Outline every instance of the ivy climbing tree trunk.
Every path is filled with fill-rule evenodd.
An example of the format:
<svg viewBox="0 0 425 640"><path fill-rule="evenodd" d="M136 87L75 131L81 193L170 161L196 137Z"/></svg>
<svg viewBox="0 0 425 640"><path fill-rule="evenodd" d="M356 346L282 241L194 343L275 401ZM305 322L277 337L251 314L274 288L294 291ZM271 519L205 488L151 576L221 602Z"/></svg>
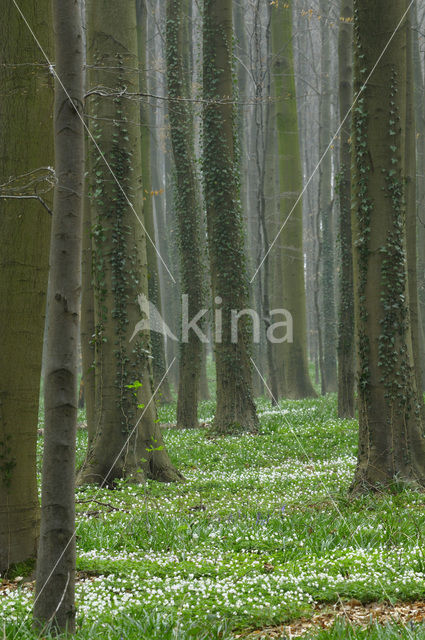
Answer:
<svg viewBox="0 0 425 640"><path fill-rule="evenodd" d="M175 168L175 203L180 255L180 267L182 299L187 301L188 319L195 318L201 311L204 305L203 282L203 265L201 248L200 197L194 158L194 139L193 118L187 98L189 97L188 84L188 69L184 62L188 57L185 34L184 15L188 3L184 0L168 0L166 19L166 50L170 132ZM202 343L199 332L192 330L181 336L179 372L179 383L177 407L177 426L184 428L193 428L198 426L197 412L202 354ZM197 327L202 331L205 324L200 317Z"/></svg>
<svg viewBox="0 0 425 640"><path fill-rule="evenodd" d="M51 216L36 196L37 192L51 209L52 171L49 167L53 164L53 80L46 61L13 3L4 3L0 31L0 123L0 236L3 240L0 249L0 341L1 347L0 370L0 573L12 564L35 557L38 537L39 513L36 473L36 445L45 308L47 287ZM36 2L22 0L20 7L38 35L40 42L49 56L52 51L52 22L50 0Z"/></svg>
<svg viewBox="0 0 425 640"><path fill-rule="evenodd" d="M143 194L143 216L148 234L154 241L155 233L153 199L155 191L158 195L159 187L152 185L151 175L150 140L151 115L149 102L145 98L140 101L141 134L142 172ZM171 393L168 377L165 375L167 370L165 353L164 336L158 332L152 330L150 334L152 353L152 364L153 380L155 388L159 387L157 395L158 402L162 404L171 403L173 399ZM138 45L139 49L140 85L140 92L148 94L147 71L147 11L146 0L137 0ZM146 245L148 268L148 283L149 299L162 315L161 293L158 266L158 255L153 243L148 241Z"/></svg>
<svg viewBox="0 0 425 640"><path fill-rule="evenodd" d="M358 391L359 399L359 445L358 462L353 485L353 490L388 488L396 482L423 486L425 482L425 452L422 422L415 377L408 303L408 282L406 260L405 168L407 37L405 20L401 27L396 29L407 7L407 0L377 0L373 5L367 0L354 0L355 54L355 90L360 90L378 58L388 45L376 72L359 99L353 117L353 241L357 346L359 369Z"/></svg>
<svg viewBox="0 0 425 640"><path fill-rule="evenodd" d="M93 266L95 302L95 356L96 398L95 435L78 476L78 483L96 483L111 486L116 478L130 478L137 483L146 476L165 481L179 480L181 476L173 466L165 449L157 421L151 386L149 330L137 331L141 315L138 302L143 307L140 296L148 296L146 241L142 211L142 189L140 111L138 103L118 94L139 91L138 51L135 0L127 0L118 4L102 0L90 0L87 9L89 83L94 92L89 96L87 107L90 115L91 131L103 155L91 144L90 159L93 179L92 192ZM106 96L96 94L96 87L106 88Z"/></svg>
<svg viewBox="0 0 425 640"><path fill-rule="evenodd" d="M276 345L276 363L280 387L280 395L292 398L316 397L308 372L305 283L304 278L303 227L302 201L292 210L302 189L302 175L299 140L292 39L292 4L280 2L271 8L273 77L279 161L280 215L282 230L273 251L279 251L280 273L275 276L281 284L272 305L276 308L284 308L292 314L293 322L293 341L286 341Z"/></svg>
<svg viewBox="0 0 425 640"><path fill-rule="evenodd" d="M232 342L232 310L241 311L248 306L248 291L237 170L238 166L233 104L232 55L233 43L232 0L204 0L203 47L203 84L205 105L203 111L203 165L211 277L215 311L215 344L217 395L217 405L213 428L218 433L229 433L239 430L256 432L258 421L252 390L252 374L250 358L251 331L247 315L243 315L239 320L237 333Z"/></svg>
<svg viewBox="0 0 425 640"><path fill-rule="evenodd" d="M53 22L55 37L56 72L54 121L55 161L57 182L55 187L50 256L50 273L45 374L45 419L42 481L41 524L36 577L36 597L34 605L34 618L36 627L52 626L55 630L75 632L75 456L78 401L78 348L80 324L82 221L84 185L83 71L83 44L80 5L74 0L54 0L53 5Z"/></svg>
<svg viewBox="0 0 425 640"><path fill-rule="evenodd" d="M341 262L340 273L338 352L338 414L340 418L347 418L354 417L355 410L354 399L355 374L354 351L354 304L351 217L351 115L347 116L350 111L352 103L352 31L353 5L352 0L343 0L341 7L339 33L338 53L339 61L339 98L340 118L341 122L347 117L341 129L340 156L340 163L341 167L338 186L340 219L339 224L339 233Z"/></svg>

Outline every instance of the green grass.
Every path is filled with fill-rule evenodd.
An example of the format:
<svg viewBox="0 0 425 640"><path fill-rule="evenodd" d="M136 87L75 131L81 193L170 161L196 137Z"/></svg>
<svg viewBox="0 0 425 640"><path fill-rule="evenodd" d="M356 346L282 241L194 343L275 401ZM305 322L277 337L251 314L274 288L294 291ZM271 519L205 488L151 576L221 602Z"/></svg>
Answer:
<svg viewBox="0 0 425 640"><path fill-rule="evenodd" d="M276 625L311 612L314 604L355 598L364 602L375 600L397 601L425 597L425 555L423 535L425 528L425 495L411 491L349 499L348 489L354 472L357 434L357 422L337 420L335 397L282 402L278 410L259 400L261 434L208 440L206 429L164 432L169 454L188 481L177 485L152 483L136 487L121 483L116 490L78 489L77 522L78 569L88 576L77 584L78 638L104 638L132 640L204 639L231 639L237 630ZM12 592L0 591L0 616L8 639L34 638L29 630L32 594L24 587ZM425 638L422 626L404 630L394 628L370 630L370 638ZM311 636L315 638L364 638L364 633L336 626L332 631ZM175 421L175 406L159 408L162 423ZM214 411L213 401L200 406L200 420L210 421ZM86 432L78 431L78 460L84 455Z"/></svg>

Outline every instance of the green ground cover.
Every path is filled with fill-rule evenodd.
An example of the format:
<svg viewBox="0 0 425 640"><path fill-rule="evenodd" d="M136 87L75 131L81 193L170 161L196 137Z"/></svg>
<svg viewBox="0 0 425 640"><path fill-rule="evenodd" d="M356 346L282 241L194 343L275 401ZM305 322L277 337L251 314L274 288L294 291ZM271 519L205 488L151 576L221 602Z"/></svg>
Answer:
<svg viewBox="0 0 425 640"><path fill-rule="evenodd" d="M114 490L87 487L77 492L77 537L79 578L76 592L78 623L77 638L152 640L233 638L245 630L275 625L312 612L316 603L345 601L354 598L362 602L425 599L425 495L394 486L392 494L349 498L348 491L356 460L356 422L337 420L335 397L283 402L276 409L259 400L261 434L210 440L206 427L192 431L165 430L165 441L174 461L188 482L176 485L148 482L144 487L122 483ZM4 585L0 591L0 638L30 638L32 595L31 584L18 588ZM377 627L365 632L337 624L331 631L309 632L308 638L335 640L341 638L425 638L425 630L419 625L403 629ZM160 408L160 417L163 424L175 421L175 406ZM211 401L200 406L201 421L210 422L214 408ZM78 431L78 458L84 455L86 432ZM41 458L42 436L38 437Z"/></svg>

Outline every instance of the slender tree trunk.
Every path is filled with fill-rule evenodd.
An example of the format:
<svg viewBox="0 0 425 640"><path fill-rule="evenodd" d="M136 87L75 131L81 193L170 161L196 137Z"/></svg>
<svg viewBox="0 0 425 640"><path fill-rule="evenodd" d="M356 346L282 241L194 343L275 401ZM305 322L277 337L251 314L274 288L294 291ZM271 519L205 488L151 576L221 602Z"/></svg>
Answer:
<svg viewBox="0 0 425 640"><path fill-rule="evenodd" d="M273 306L288 310L293 316L293 342L286 342L276 345L276 359L280 380L281 394L291 398L316 397L308 372L305 286L304 275L303 228L302 201L298 202L297 206L292 210L302 188L302 176L298 128L297 108L294 75L292 36L292 4L280 4L272 8L272 38L274 91L279 160L280 216L282 230L273 251L280 251L281 269L280 279L281 289Z"/></svg>
<svg viewBox="0 0 425 640"><path fill-rule="evenodd" d="M53 177L49 166L53 165L53 80L47 63L15 6L10 2L2 4L3 12L0 27L0 84L0 236L3 240L0 251L0 341L1 347L0 370L0 573L12 564L35 557L38 537L39 513L36 473L36 444L49 252L51 217L40 201L32 198L38 193L50 208ZM24 0L19 4L49 56L52 50L52 23L50 1L42 0L38 3ZM17 196L28 196L18 200Z"/></svg>
<svg viewBox="0 0 425 640"><path fill-rule="evenodd" d="M262 228L264 243L264 250L268 251L270 244L270 231L275 231L276 225L267 224L267 214L268 208L266 204L266 198L272 198L272 202L275 202L274 196L275 156L273 149L272 108L269 103L267 106L266 127L266 139L264 149L262 181L262 187L260 217L260 221ZM273 254L271 251L264 262L264 276L262 310L262 314L265 318L266 335L269 328L273 321L270 315L270 310L273 288ZM268 381L271 393L271 400L273 405L277 404L279 395L278 374L275 362L274 344L268 338L266 341L266 347L268 374Z"/></svg>
<svg viewBox="0 0 425 640"><path fill-rule="evenodd" d="M167 105L162 101L153 101L153 106L151 114L152 124L150 140L151 162L151 169L153 188L159 193L153 200L153 208L155 231L158 249L165 263L171 271L177 283L173 282L162 261L158 261L158 272L160 285L161 305L161 313L176 337L179 335L180 318L181 318L178 265L174 259L173 245L176 233L174 220L170 219L168 177L171 171L170 167L168 146ZM149 71L149 91L154 95L165 95L165 75L163 71L161 61L165 61L164 40L163 34L158 29L158 24L165 24L165 3L157 3L147 0L150 7L148 14L147 35L149 45L147 49L147 64ZM169 363L173 362L168 374L169 387L173 386L177 391L178 385L178 345L173 341L166 339L164 346L165 362Z"/></svg>
<svg viewBox="0 0 425 640"><path fill-rule="evenodd" d="M351 147L350 143L351 129L351 115L346 120L341 130L340 158L339 197L340 220L339 225L340 250L341 254L340 278L339 313L338 357L338 414L340 418L347 418L354 417L355 410L354 401L355 370L354 357L354 301L353 278L352 240L351 225ZM341 8L340 20L338 53L339 61L339 105L341 122L345 118L351 109L352 101L352 28L353 7L352 0L343 0Z"/></svg>
<svg viewBox="0 0 425 640"><path fill-rule="evenodd" d="M278 385L277 372L274 361L274 349L271 340L266 339L268 330L273 321L270 313L273 260L269 250L271 241L276 237L274 228L269 238L270 225L266 219L266 197L273 192L272 185L274 178L274 173L271 169L272 161L267 164L267 160L275 157L270 153L272 146L272 119L273 115L270 102L265 103L265 98L271 98L271 80L269 70L266 66L271 54L271 17L270 6L265 13L261 0L257 0L254 6L253 45L254 49L253 54L252 75L255 81L254 130L254 142L256 197L256 212L253 227L258 226L258 253L255 257L255 267L259 264L264 255L264 264L255 282L258 293L258 310L264 320L259 345L259 363L262 368L267 369L272 403L276 404L278 396ZM263 43L263 17L266 23L265 28L265 43ZM264 395L264 387L263 380L258 376L262 386L260 395Z"/></svg>
<svg viewBox="0 0 425 640"><path fill-rule="evenodd" d="M151 117L149 103L143 98L140 102L141 132L142 172L143 194L143 216L147 232L151 238L155 241L155 231L152 192L158 191L157 187L153 188L151 176L150 137ZM160 385L157 395L158 402L164 404L173 402L168 378L165 374L167 369L166 365L164 337L161 333L152 330L150 335L152 351L152 366L154 387L156 388ZM146 0L136 0L137 9L139 63L140 72L139 79L141 93L148 93L147 74L146 68L147 64L147 11ZM160 284L158 266L158 257L156 249L152 242L148 241L146 245L148 266L148 281L149 301L155 305L162 316L162 310Z"/></svg>
<svg viewBox="0 0 425 640"><path fill-rule="evenodd" d="M81 333L82 371L82 379L84 394L84 402L86 410L89 446L92 441L96 430L95 425L95 357L93 339L95 332L95 321L94 298L92 276L93 255L92 250L92 230L90 204L91 195L89 191L88 180L86 179L83 209L82 261L82 286L81 309Z"/></svg>
<svg viewBox="0 0 425 640"><path fill-rule="evenodd" d="M407 0L377 0L373 5L367 0L354 0L355 32L355 90L359 90L384 49L388 45L377 72L358 100L353 119L353 240L357 350L359 366L358 392L359 398L359 444L358 463L353 485L353 490L378 489L400 483L425 486L425 452L422 421L415 375L408 302L409 287L406 260L405 158L406 122L407 30L406 21L397 29L400 20L407 7Z"/></svg>
<svg viewBox="0 0 425 640"><path fill-rule="evenodd" d="M248 71L249 61L249 55L247 42L246 21L246 9L243 0L233 0L233 19L235 27L235 44L237 79L237 91L241 104L249 98L248 89L249 75ZM239 144L241 149L241 153L239 159L239 167L241 179L241 194L242 212L246 224L248 220L250 211L250 182L248 173L249 163L249 137L248 123L250 120L251 109L244 107L242 104L237 107L236 118Z"/></svg>
<svg viewBox="0 0 425 640"><path fill-rule="evenodd" d="M319 209L321 220L321 271L320 275L321 291L321 315L323 343L322 347L323 367L323 378L322 383L324 392L336 392L338 387L336 350L337 344L335 303L334 264L334 250L335 242L333 230L333 205L331 188L332 180L332 158L330 150L323 159L319 168ZM331 68L329 14L329 0L320 0L321 28L321 86L319 116L319 153L321 158L329 144L331 137Z"/></svg>
<svg viewBox="0 0 425 640"><path fill-rule="evenodd" d="M313 299L316 322L317 354L317 362L316 367L320 374L321 395L325 395L327 390L326 383L326 375L324 359L324 345L322 319L320 300L321 263L322 259L322 252L323 248L321 236L321 220L320 211L317 211L314 217L315 239L316 237L314 257L314 273Z"/></svg>
<svg viewBox="0 0 425 640"><path fill-rule="evenodd" d="M168 123L168 109L163 116L162 125L164 129L163 135L167 136L161 164L164 170L163 178L165 191L164 206L164 215L162 229L160 233L163 239L163 244L168 254L171 266L177 285L168 278L168 286L163 299L163 308L168 311L167 317L171 319L171 327L176 337L180 335L182 312L182 297L180 287L180 267L176 210L174 206L173 184L172 177L174 169ZM167 340L167 355L169 363L175 358L175 363L169 373L177 392L179 387L179 372L180 346L175 340ZM165 84L161 90L165 93Z"/></svg>
<svg viewBox="0 0 425 640"><path fill-rule="evenodd" d="M278 202L279 198L277 181L278 175L278 165L277 142L275 136L273 106L268 104L266 153L265 164L265 212L266 232L269 243L275 237L279 230ZM268 291L269 301L266 306L270 307L279 294L280 288L280 259L279 252L272 249L269 255ZM279 397L279 381L276 360L275 346L267 339L268 381L272 397L272 404L276 404ZM266 317L267 326L271 325L271 319Z"/></svg>
<svg viewBox="0 0 425 640"><path fill-rule="evenodd" d="M55 159L57 182L55 189L50 258L51 271L49 292L47 341L45 373L45 418L42 487L41 527L37 566L34 618L37 628L52 624L54 630L75 632L75 606L74 601L76 552L75 547L75 449L78 403L78 351L80 316L82 227L84 184L83 74L83 44L80 5L72 0L53 2L56 63L56 72L60 80L55 83Z"/></svg>
<svg viewBox="0 0 425 640"><path fill-rule="evenodd" d="M406 37L407 56L406 65L406 79L405 136L405 188L406 210L406 238L408 281L410 323L412 338L412 346L417 390L421 392L423 385L420 357L420 336L419 329L420 325L418 299L417 258L417 215L416 192L416 129L414 105L413 58L412 26L410 17L413 12L411 9L407 18ZM423 401L421 400L422 411L424 411Z"/></svg>
<svg viewBox="0 0 425 640"><path fill-rule="evenodd" d="M92 178L94 182L92 199L96 328L95 336L96 372L96 433L78 477L79 484L94 483L111 486L116 478L130 478L135 482L143 481L145 476L164 481L180 480L181 476L173 466L166 451L156 418L155 404L152 398L149 331L138 331L140 295L148 296L146 241L142 209L142 185L140 123L139 103L118 95L124 91L139 92L138 59L135 0L112 4L106 0L93 0L88 4L89 79L91 87L110 87L112 97L91 95L87 106L90 114L91 130L116 178L112 174L97 149L91 148Z"/></svg>
<svg viewBox="0 0 425 640"><path fill-rule="evenodd" d="M207 360L208 354L207 349L207 345L204 344L202 347L202 356L200 376L199 395L199 401L206 401L210 399L209 385L208 381L207 370Z"/></svg>
<svg viewBox="0 0 425 640"><path fill-rule="evenodd" d="M417 274L418 296L419 342L419 360L421 369L422 381L421 391L425 392L425 216L424 212L425 208L425 114L424 91L424 82L419 41L417 12L419 3L414 4L412 14L413 62L415 109L417 160L416 179L417 191L416 195L417 207L416 215L417 247Z"/></svg>
<svg viewBox="0 0 425 640"><path fill-rule="evenodd" d="M188 56L185 44L184 11L187 7L186 0L167 0L166 47L170 129L176 176L175 193L175 204L177 219L180 254L180 268L182 297L187 297L188 320L194 318L201 312L204 305L203 280L203 269L201 249L200 200L194 158L194 140L193 117L188 103L180 98L188 99L189 95L187 77L188 70L184 63ZM178 403L177 401L177 426L185 428L193 428L198 426L197 410L202 352L202 343L198 334L190 329L188 335L181 335ZM202 332L205 323L200 319L197 325Z"/></svg>
<svg viewBox="0 0 425 640"><path fill-rule="evenodd" d="M219 433L230 433L236 430L256 432L258 423L252 390L252 375L250 357L251 331L247 316L243 315L239 320L236 335L232 342L232 309L239 312L247 307L249 298L246 271L242 222L239 200L238 180L236 173L238 166L234 126L232 72L232 43L233 33L231 0L204 0L203 55L204 85L204 98L206 102L203 113L203 165L212 287L216 318L215 327L216 339L215 345L217 388L217 406L213 429ZM221 323L216 320L221 315Z"/></svg>

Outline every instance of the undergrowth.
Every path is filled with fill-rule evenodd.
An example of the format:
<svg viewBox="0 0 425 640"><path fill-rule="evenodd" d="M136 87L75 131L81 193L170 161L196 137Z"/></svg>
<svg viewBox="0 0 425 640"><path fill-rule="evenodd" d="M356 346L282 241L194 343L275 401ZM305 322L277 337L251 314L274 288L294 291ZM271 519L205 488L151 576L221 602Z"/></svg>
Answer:
<svg viewBox="0 0 425 640"><path fill-rule="evenodd" d="M425 558L423 535L425 528L425 495L411 491L350 498L348 490L356 462L357 422L337 420L335 397L283 402L273 409L265 400L258 401L261 429L259 434L210 439L207 431L213 415L214 402L204 402L200 408L200 420L207 425L197 430L164 430L165 441L172 458L187 480L184 484L160 484L149 481L144 487L120 483L115 490L86 487L77 491L77 537L79 577L76 590L78 629L76 637L135 640L197 639L233 639L238 633L278 624L313 612L315 604L356 598L362 602L409 600L425 598ZM22 588L4 584L0 593L0 632L8 639L35 638L31 631L32 583L23 583ZM337 624L332 630L307 636L332 640L342 638L425 638L423 628L371 628L367 633ZM175 405L159 408L161 423L175 422ZM78 431L78 461L83 458L87 435L83 429ZM39 436L39 456L41 460L42 435Z"/></svg>

